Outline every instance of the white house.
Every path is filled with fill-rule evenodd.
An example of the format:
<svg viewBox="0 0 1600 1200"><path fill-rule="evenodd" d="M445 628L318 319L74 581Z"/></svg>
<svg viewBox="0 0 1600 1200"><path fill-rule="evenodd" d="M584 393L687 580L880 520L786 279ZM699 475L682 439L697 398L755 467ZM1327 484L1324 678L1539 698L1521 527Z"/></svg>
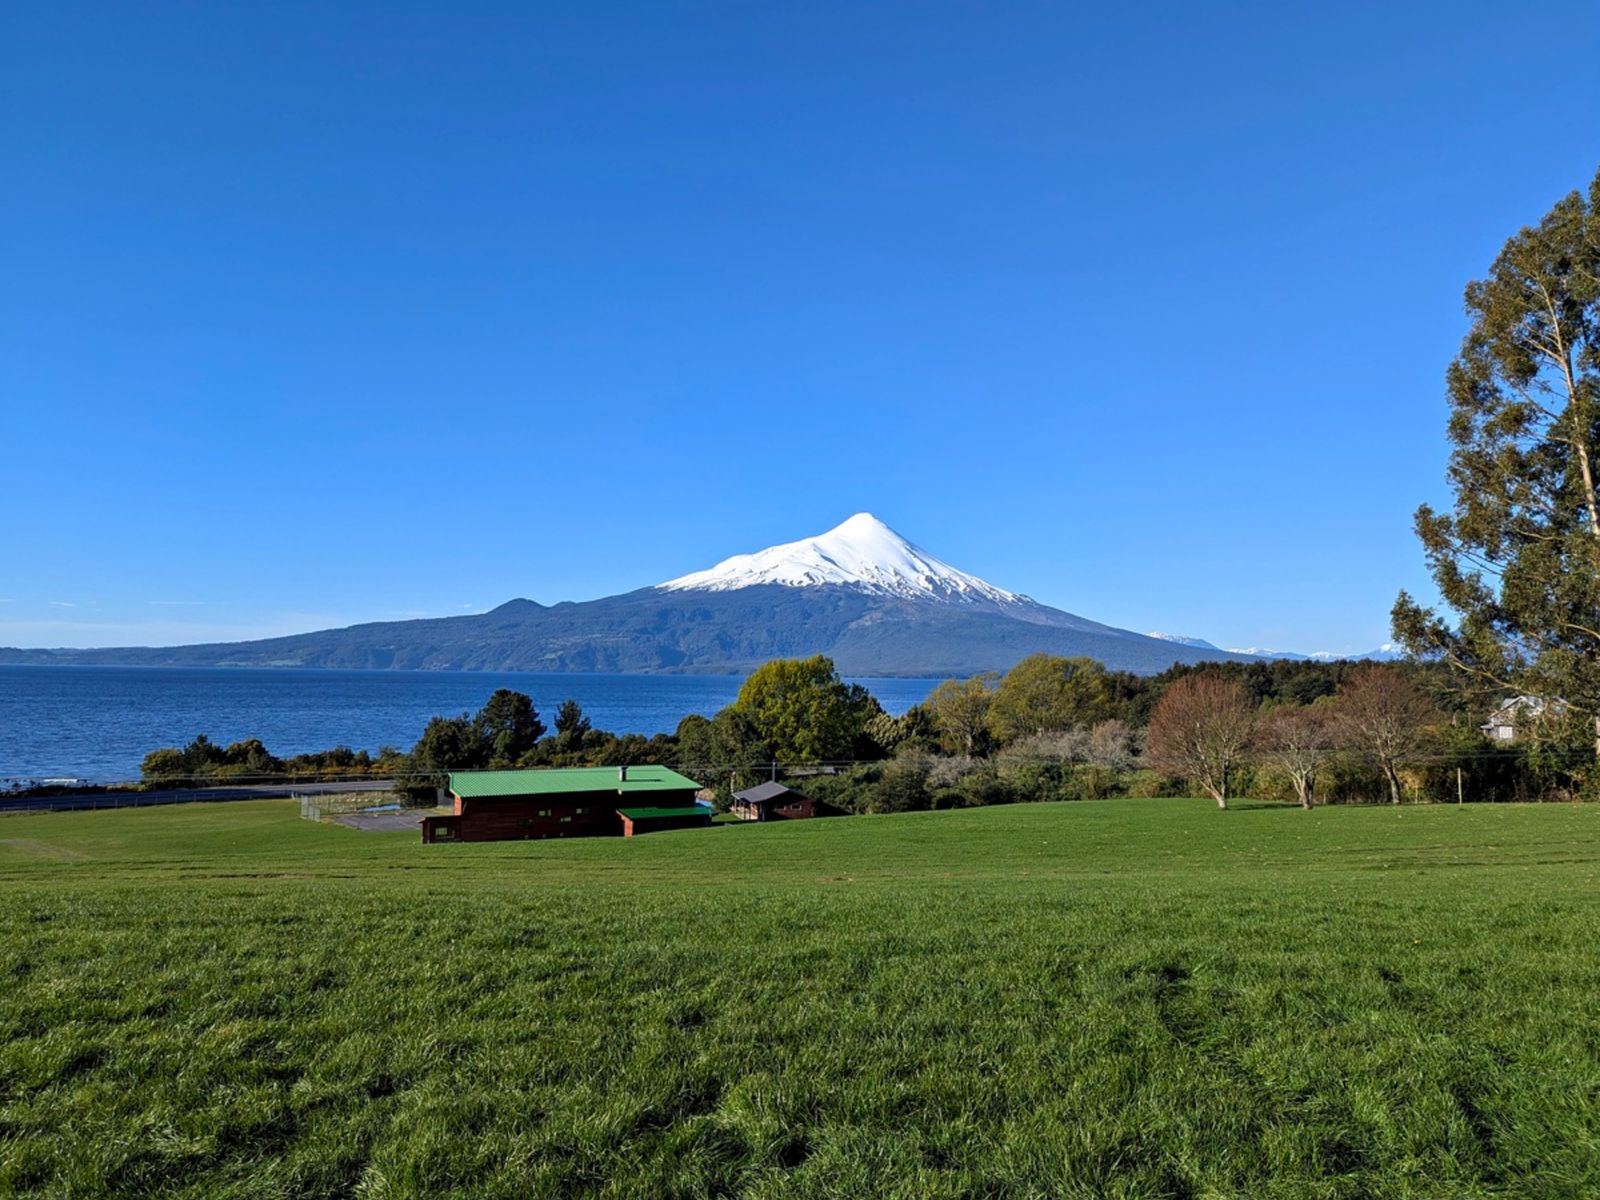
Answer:
<svg viewBox="0 0 1600 1200"><path fill-rule="evenodd" d="M1499 705L1480 728L1485 736L1496 742L1507 743L1514 742L1521 732L1526 732L1531 725L1548 718L1558 717L1568 708L1564 701L1524 695L1508 698Z"/></svg>

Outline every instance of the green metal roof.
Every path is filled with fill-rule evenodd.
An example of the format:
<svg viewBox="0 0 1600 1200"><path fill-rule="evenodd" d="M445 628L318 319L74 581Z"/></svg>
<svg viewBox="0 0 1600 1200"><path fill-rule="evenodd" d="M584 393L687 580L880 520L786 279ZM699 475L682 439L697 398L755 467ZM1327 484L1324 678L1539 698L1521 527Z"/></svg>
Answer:
<svg viewBox="0 0 1600 1200"><path fill-rule="evenodd" d="M640 807L618 809L619 814L631 820L645 820L697 816L711 817L712 810L703 804L687 807Z"/></svg>
<svg viewBox="0 0 1600 1200"><path fill-rule="evenodd" d="M663 766L629 766L626 781L619 779L618 767L601 767L453 772L449 774L449 791L463 798L498 796L551 795L578 793L611 792L622 794L699 790L699 783Z"/></svg>

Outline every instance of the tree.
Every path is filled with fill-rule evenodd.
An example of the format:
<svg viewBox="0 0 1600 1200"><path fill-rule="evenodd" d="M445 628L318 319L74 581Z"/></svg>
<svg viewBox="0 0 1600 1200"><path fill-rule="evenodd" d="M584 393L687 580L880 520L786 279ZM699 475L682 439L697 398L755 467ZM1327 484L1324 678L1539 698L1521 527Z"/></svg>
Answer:
<svg viewBox="0 0 1600 1200"><path fill-rule="evenodd" d="M717 713L710 723L710 747L715 773L712 777L720 805L724 807L730 802L732 792L773 777L778 754L762 737L754 721L735 706L730 705Z"/></svg>
<svg viewBox="0 0 1600 1200"><path fill-rule="evenodd" d="M477 714L475 721L478 734L487 747L487 758L493 763L512 764L533 748L547 730L529 696L509 689L497 689Z"/></svg>
<svg viewBox="0 0 1600 1200"><path fill-rule="evenodd" d="M925 752L909 748L901 751L885 765L872 791L869 807L872 813L893 813L923 810L931 807L931 794L928 787L933 762Z"/></svg>
<svg viewBox="0 0 1600 1200"><path fill-rule="evenodd" d="M1472 680L1521 693L1562 698L1590 717L1600 754L1600 324L1600 178L1598 172L1586 197L1573 191L1533 227L1523 229L1507 242L1484 279L1468 284L1465 303L1472 324L1447 375L1452 450L1448 476L1455 498L1451 512L1419 508L1414 523L1440 596L1457 621L1421 606L1402 590L1392 612L1395 635L1414 654L1441 656Z"/></svg>
<svg viewBox="0 0 1600 1200"><path fill-rule="evenodd" d="M943 747L949 753L971 757L982 749L988 737L988 717L998 676L993 673L984 673L965 680L948 679L942 682L930 693L924 704Z"/></svg>
<svg viewBox="0 0 1600 1200"><path fill-rule="evenodd" d="M862 738L858 739L858 749L855 755L858 759L890 757L902 747L907 746L925 750L933 744L935 732L928 710L918 703L899 716L891 716L886 712L880 711L867 721Z"/></svg>
<svg viewBox="0 0 1600 1200"><path fill-rule="evenodd" d="M755 736L778 758L788 762L814 762L852 758L856 740L872 717L883 710L864 688L843 684L830 658L819 655L805 660L775 660L762 665L745 681L732 708L750 722Z"/></svg>
<svg viewBox="0 0 1600 1200"><path fill-rule="evenodd" d="M1181 678L1166 688L1155 706L1147 732L1145 759L1152 767L1181 775L1199 783L1221 809L1226 809L1234 772L1244 760L1251 738L1256 713L1243 687L1216 674L1197 674Z"/></svg>
<svg viewBox="0 0 1600 1200"><path fill-rule="evenodd" d="M1260 758L1286 775L1293 785L1301 807L1308 810L1313 807L1316 776L1337 744L1338 732L1328 705L1280 705L1269 710L1257 725L1255 747Z"/></svg>
<svg viewBox="0 0 1600 1200"><path fill-rule="evenodd" d="M1002 743L1032 734L1062 730L1092 723L1110 716L1111 692L1105 667L1088 657L1060 658L1041 653L1024 658L1009 670L999 684L989 708L988 723L991 732Z"/></svg>
<svg viewBox="0 0 1600 1200"><path fill-rule="evenodd" d="M714 743L713 721L700 714L688 714L680 720L674 735L677 743L677 766L692 775L695 771L707 772L718 764Z"/></svg>
<svg viewBox="0 0 1600 1200"><path fill-rule="evenodd" d="M1382 774L1388 786L1391 802L1398 805L1402 800L1401 767L1416 753L1427 727L1439 718L1436 707L1398 667L1370 662L1360 667L1340 690L1333 708L1346 746L1367 758Z"/></svg>
<svg viewBox="0 0 1600 1200"><path fill-rule="evenodd" d="M430 720L412 751L413 767L420 772L436 774L453 770L473 769L487 765L489 750L478 722L466 713L456 717L436 716Z"/></svg>
<svg viewBox="0 0 1600 1200"><path fill-rule="evenodd" d="M593 726L590 719L584 714L578 701L574 699L567 699L561 704L554 721L555 735L564 747L579 747Z"/></svg>
<svg viewBox="0 0 1600 1200"><path fill-rule="evenodd" d="M141 780L146 783L168 786L179 785L187 781L188 771L184 753L176 748L167 747L154 750L146 754L141 763Z"/></svg>
<svg viewBox="0 0 1600 1200"><path fill-rule="evenodd" d="M1089 732L1084 754L1085 759L1090 765L1107 771L1120 772L1128 770L1133 766L1135 758L1134 733L1123 721L1112 719L1097 723Z"/></svg>

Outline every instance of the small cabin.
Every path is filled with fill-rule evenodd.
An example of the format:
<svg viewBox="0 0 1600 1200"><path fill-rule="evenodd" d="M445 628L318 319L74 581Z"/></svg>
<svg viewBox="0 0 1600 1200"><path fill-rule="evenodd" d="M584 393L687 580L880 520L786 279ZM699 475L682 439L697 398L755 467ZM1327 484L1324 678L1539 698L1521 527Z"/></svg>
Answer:
<svg viewBox="0 0 1600 1200"><path fill-rule="evenodd" d="M741 820L764 822L771 820L796 819L843 815L842 810L825 802L816 800L783 784L769 782L733 794L731 812Z"/></svg>
<svg viewBox="0 0 1600 1200"><path fill-rule="evenodd" d="M681 820L704 813L703 825L710 822L710 808L695 803L700 784L664 766L641 766L451 772L447 778L453 813L427 817L421 822L423 842L491 841L593 836L630 836L640 823L622 815L624 808L678 813ZM682 826L654 824L648 816L639 820L651 828Z"/></svg>

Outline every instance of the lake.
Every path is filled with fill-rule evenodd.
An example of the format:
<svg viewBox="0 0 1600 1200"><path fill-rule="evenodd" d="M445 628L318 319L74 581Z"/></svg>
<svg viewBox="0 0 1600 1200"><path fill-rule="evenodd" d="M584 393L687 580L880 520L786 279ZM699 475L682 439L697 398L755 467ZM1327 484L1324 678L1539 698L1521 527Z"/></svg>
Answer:
<svg viewBox="0 0 1600 1200"><path fill-rule="evenodd" d="M548 725L563 699L577 699L596 728L622 733L669 733L690 712L710 716L733 700L742 681L738 676L579 674L65 666L0 666L0 779L74 776L103 782L136 778L142 756L153 748L183 745L202 732L220 744L256 736L275 754L288 755L343 745L373 751L384 745L410 748L431 716L476 710L496 688L507 687L529 694ZM899 714L926 696L937 679L859 679L891 714Z"/></svg>

